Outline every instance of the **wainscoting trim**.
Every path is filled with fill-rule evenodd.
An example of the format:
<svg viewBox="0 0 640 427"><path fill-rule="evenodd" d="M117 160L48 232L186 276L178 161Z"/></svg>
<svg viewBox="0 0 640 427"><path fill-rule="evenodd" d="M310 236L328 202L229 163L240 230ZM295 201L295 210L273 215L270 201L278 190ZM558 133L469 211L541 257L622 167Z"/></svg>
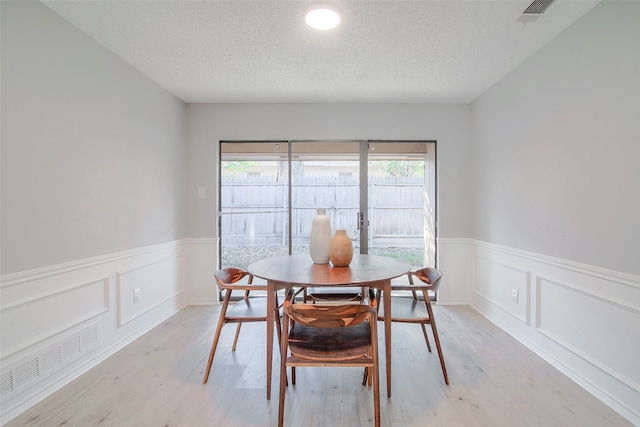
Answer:
<svg viewBox="0 0 640 427"><path fill-rule="evenodd" d="M527 309L533 321L525 325L493 300L476 291L475 281L483 279L473 267L471 282L473 290L470 303L475 309L591 393L636 425L640 425L640 389L637 367L632 360L640 360L640 343L630 336L640 329L640 277L598 267L485 242L473 240L471 244L471 260L487 259L528 273L533 288L528 291ZM510 290L513 282L501 280L495 283L488 283L495 295ZM629 337L629 341L622 342L614 336L607 336L606 331L617 332L624 327L622 334ZM602 329L592 330L589 324L596 325ZM592 321L591 312L601 318ZM550 293L545 296L544 289Z"/></svg>
<svg viewBox="0 0 640 427"><path fill-rule="evenodd" d="M5 358L45 340L50 337L54 336L83 323L109 310L109 280L105 277L82 285L72 286L39 295L10 304L0 309L0 315L5 322L7 315L11 315L11 312L17 312L30 306L59 297L97 285L102 288L103 297L103 301L96 301L95 307L88 306L89 310L78 314L71 320L37 335L36 337L20 343L19 345L7 348L3 348L2 357Z"/></svg>
<svg viewBox="0 0 640 427"><path fill-rule="evenodd" d="M640 290L640 277L630 274L564 259L528 251L476 240L472 240L472 245L476 248L486 248L496 252L500 252L537 262L583 274L589 275L599 279L604 279L608 281L615 281L616 283Z"/></svg>
<svg viewBox="0 0 640 427"><path fill-rule="evenodd" d="M175 291L168 294L163 298L151 304L143 304L141 308L130 315L125 316L124 304L128 297L133 295L124 295L124 281L127 276L135 272L140 272L155 266L159 266L169 261L173 261L175 265L180 265L179 277L183 280L182 266L183 264L183 257L181 253L176 256L161 258L153 262L140 265L133 268L122 271L118 271L116 275L118 302L118 326L122 326L139 317L153 310L183 293L184 291L183 283L179 283L179 288Z"/></svg>
<svg viewBox="0 0 640 427"><path fill-rule="evenodd" d="M103 255L59 264L6 275L0 276L0 288L10 287L22 284L26 282L32 282L39 279L45 279L53 276L112 262L155 252L161 250L174 247L183 241L170 241L167 242L131 249Z"/></svg>
<svg viewBox="0 0 640 427"><path fill-rule="evenodd" d="M17 273L0 277L0 325L2 325L0 363L0 383L2 394L0 404L1 424L6 423L27 409L53 393L164 321L186 306L185 240L177 240ZM132 271L131 286L145 288L147 298L142 311L122 324L118 323L118 276ZM39 316L43 312L47 322Z"/></svg>

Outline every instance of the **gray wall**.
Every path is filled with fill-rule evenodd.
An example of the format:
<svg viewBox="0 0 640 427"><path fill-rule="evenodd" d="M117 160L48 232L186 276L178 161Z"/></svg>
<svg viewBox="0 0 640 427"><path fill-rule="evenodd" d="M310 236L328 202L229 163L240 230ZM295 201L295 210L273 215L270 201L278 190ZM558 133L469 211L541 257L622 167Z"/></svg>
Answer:
<svg viewBox="0 0 640 427"><path fill-rule="evenodd" d="M219 139L306 139L310 138L435 139L438 143L441 237L468 237L637 274L640 236L639 124L640 94L638 35L638 2L604 2L473 103L471 108L462 105L306 104L213 105L183 104L37 2L2 2L2 274L9 273L184 237L216 237L216 145ZM198 199L196 188L207 187L207 199ZM186 160L183 143L187 132L189 146ZM188 189L184 193L188 163Z"/></svg>
<svg viewBox="0 0 640 427"><path fill-rule="evenodd" d="M424 140L437 140L440 237L468 237L471 232L471 203L469 190L470 162L469 106L463 105L375 104L188 104L188 116L189 166L189 237L217 237L217 200L214 193L217 187L217 160L219 140L359 139ZM206 187L207 196L204 200L197 197L197 187Z"/></svg>
<svg viewBox="0 0 640 427"><path fill-rule="evenodd" d="M186 228L185 192L186 188L186 106L182 101L167 92L78 30L39 2L2 2L2 67L1 72L2 102L1 273L6 274L176 239L184 237Z"/></svg>
<svg viewBox="0 0 640 427"><path fill-rule="evenodd" d="M474 170L471 182L474 197L473 238L632 274L640 274L640 27L640 2L603 2L474 102L471 107Z"/></svg>

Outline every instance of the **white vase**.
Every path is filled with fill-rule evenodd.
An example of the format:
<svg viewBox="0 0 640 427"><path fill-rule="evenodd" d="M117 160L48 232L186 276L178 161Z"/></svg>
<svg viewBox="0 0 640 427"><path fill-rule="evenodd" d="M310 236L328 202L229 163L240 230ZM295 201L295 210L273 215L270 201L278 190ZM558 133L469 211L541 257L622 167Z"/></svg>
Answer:
<svg viewBox="0 0 640 427"><path fill-rule="evenodd" d="M316 215L313 220L311 229L310 246L310 256L315 264L329 264L329 247L332 237L331 226L329 218L326 214L326 209L318 209Z"/></svg>

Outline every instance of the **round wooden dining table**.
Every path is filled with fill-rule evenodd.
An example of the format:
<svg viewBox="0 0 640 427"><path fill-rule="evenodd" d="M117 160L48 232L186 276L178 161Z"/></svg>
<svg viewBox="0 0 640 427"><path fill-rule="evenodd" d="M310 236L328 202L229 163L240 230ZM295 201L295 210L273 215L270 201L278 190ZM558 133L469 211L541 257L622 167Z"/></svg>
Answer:
<svg viewBox="0 0 640 427"><path fill-rule="evenodd" d="M399 260L387 257L355 253L349 267L336 267L331 264L314 264L309 254L297 254L261 260L250 264L246 270L252 275L267 281L267 307L274 307L276 293L279 289L314 287L365 286L383 290L384 307L391 307L391 280L407 273L410 269L409 264ZM274 310L267 310L267 399L270 399L272 371L275 316ZM391 397L391 315L386 315L384 321L386 362L387 396Z"/></svg>

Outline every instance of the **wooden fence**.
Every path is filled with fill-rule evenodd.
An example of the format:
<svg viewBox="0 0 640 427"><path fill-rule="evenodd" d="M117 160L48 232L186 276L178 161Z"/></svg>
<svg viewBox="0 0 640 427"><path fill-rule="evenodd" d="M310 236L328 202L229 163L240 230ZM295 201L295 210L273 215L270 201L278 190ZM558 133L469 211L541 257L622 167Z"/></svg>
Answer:
<svg viewBox="0 0 640 427"><path fill-rule="evenodd" d="M282 241L286 241L288 215L287 210L288 190L286 180L277 175L260 174L259 176L232 175L223 177L221 188L222 235L226 243L244 245L254 242L260 244ZM292 187L292 237L294 242L303 242L309 238L313 218L318 208L326 208L333 230L345 229L352 238L358 237L357 216L359 209L359 183L357 177L349 175L313 174L295 178ZM418 176L393 178L385 175L369 176L369 239L401 239L407 241L420 241L423 234L424 202L424 177Z"/></svg>

